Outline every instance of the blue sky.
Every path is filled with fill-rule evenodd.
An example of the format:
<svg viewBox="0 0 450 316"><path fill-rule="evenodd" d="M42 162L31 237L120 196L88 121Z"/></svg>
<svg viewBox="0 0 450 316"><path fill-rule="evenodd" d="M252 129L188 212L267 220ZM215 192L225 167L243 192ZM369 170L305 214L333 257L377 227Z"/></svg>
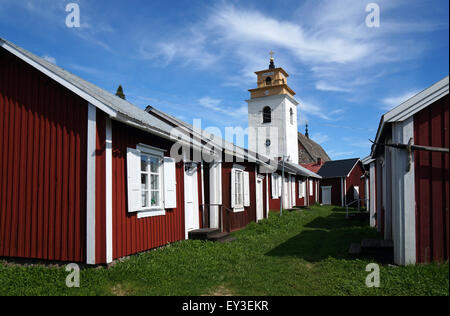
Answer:
<svg viewBox="0 0 450 316"><path fill-rule="evenodd" d="M288 83L297 94L296 98L299 102L299 130L304 132L304 122L309 121L311 137L322 145L333 159L364 157L369 153L369 138L374 138L381 114L449 74L449 2L445 0L414 1L399 0L279 1L200 1L196 0L150 1L122 1L0 0L0 37L7 39L112 92L121 84L129 101L141 107L151 105L191 123L194 118L202 119L202 127L247 126L247 110L245 100L249 98L248 90L256 86L255 71L267 68L270 50L275 50L275 65L282 67L290 74ZM81 28L67 28L65 6L71 2L80 4ZM369 2L376 2L380 8L380 28L368 28L364 22L368 13L364 10Z"/></svg>

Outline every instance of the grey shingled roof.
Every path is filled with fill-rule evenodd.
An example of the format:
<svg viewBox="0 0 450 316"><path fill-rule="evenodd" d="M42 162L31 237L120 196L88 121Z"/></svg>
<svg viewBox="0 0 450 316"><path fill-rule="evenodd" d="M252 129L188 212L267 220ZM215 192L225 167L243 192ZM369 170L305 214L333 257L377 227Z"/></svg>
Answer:
<svg viewBox="0 0 450 316"><path fill-rule="evenodd" d="M330 178L345 177L348 175L355 165L359 160L359 158L354 158L350 159L340 160L326 162L320 169L317 173L324 178Z"/></svg>
<svg viewBox="0 0 450 316"><path fill-rule="evenodd" d="M11 52L23 60L21 54L23 55L63 80L79 89L121 116L122 121L130 120L136 123L142 127L146 127L161 132L168 134L172 130L171 126L149 115L142 109L91 83L32 53L4 39L0 38L0 47L8 48L9 47L16 51Z"/></svg>
<svg viewBox="0 0 450 316"><path fill-rule="evenodd" d="M299 163L311 163L316 162L318 158L321 158L323 162L324 161L330 161L331 159L322 147L311 139L307 137L303 134L299 132L298 133L298 139L299 143L301 143L305 150L306 157L299 152Z"/></svg>

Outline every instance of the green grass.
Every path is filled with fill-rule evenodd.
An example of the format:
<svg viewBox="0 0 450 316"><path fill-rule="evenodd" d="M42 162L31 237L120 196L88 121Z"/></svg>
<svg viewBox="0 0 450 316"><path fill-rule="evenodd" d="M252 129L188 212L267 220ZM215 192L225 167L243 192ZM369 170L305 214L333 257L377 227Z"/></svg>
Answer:
<svg viewBox="0 0 450 316"><path fill-rule="evenodd" d="M345 210L338 208L314 206L309 210L289 212L283 212L281 219L276 212L258 224L252 223L246 229L233 233L238 240L225 244L197 241L183 241L149 252L133 256L109 269L103 268L84 268L81 272L81 288L68 288L64 285L67 274L64 268L9 266L0 263L0 295L201 295L218 294L249 295L449 295L449 263L400 267L381 266L381 288L367 288L365 284L366 272L364 267L374 259L354 259L347 256L349 244L365 238L379 238L376 232L364 223L345 219Z"/></svg>

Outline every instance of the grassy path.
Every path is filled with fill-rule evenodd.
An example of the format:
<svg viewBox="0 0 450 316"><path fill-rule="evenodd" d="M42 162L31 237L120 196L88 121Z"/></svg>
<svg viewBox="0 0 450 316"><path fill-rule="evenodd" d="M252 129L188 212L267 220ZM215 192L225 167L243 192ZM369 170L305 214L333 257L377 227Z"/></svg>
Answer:
<svg viewBox="0 0 450 316"><path fill-rule="evenodd" d="M312 207L311 210L286 212L281 219L275 214L258 224L252 223L244 230L234 233L238 240L231 243L224 244L196 241L179 242L160 249L133 256L109 269L101 268L88 268L81 271L80 288L66 288L65 279L68 273L62 268L9 266L0 263L0 295L449 295L449 264L405 267L381 266L381 288L369 288L365 287L365 267L372 260L348 258L347 253L350 242L358 242L365 238L377 238L377 233L362 222L345 220L344 209L328 207Z"/></svg>

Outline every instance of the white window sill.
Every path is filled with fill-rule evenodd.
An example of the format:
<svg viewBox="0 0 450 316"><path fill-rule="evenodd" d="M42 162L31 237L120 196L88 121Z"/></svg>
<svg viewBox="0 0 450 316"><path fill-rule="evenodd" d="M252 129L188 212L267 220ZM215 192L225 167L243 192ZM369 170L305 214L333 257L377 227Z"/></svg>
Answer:
<svg viewBox="0 0 450 316"><path fill-rule="evenodd" d="M246 210L245 209L244 207L235 207L234 209L233 207L233 212L236 213L242 212Z"/></svg>
<svg viewBox="0 0 450 316"><path fill-rule="evenodd" d="M158 216L163 216L166 214L165 210L157 209L153 210L146 210L140 211L137 213L137 217L138 219L151 217Z"/></svg>

